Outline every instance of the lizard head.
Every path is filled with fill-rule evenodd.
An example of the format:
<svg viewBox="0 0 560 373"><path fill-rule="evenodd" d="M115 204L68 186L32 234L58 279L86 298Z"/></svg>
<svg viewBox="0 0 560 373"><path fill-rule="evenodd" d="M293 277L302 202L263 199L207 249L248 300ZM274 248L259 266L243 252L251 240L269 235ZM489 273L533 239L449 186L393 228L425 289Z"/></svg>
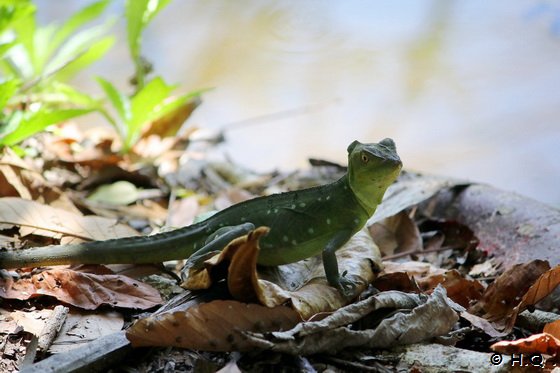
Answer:
<svg viewBox="0 0 560 373"><path fill-rule="evenodd" d="M377 206L381 201L386 189L395 181L399 174L402 167L402 163L397 153L394 140L387 138L377 143L365 144L355 141L348 146L348 178L350 187L358 199L361 205L365 208L368 213L373 214Z"/></svg>

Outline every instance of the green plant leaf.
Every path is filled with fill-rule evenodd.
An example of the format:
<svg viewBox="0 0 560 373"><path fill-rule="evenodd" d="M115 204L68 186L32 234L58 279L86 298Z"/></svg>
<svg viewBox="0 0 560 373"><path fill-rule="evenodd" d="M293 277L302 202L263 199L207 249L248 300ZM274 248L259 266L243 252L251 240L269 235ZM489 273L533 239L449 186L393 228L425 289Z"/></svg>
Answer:
<svg viewBox="0 0 560 373"><path fill-rule="evenodd" d="M108 98L112 105L116 110L121 120L126 123L130 122L132 117L131 107L131 103L129 98L121 92L108 81L100 77L97 77L97 80L101 86Z"/></svg>
<svg viewBox="0 0 560 373"><path fill-rule="evenodd" d="M54 24L43 27L38 27L36 28L33 40L34 69L34 75L41 74L44 70L47 62L52 52L52 48L50 47L50 43L56 30L56 26Z"/></svg>
<svg viewBox="0 0 560 373"><path fill-rule="evenodd" d="M126 5L127 30L129 49L135 68L135 77L137 90L141 90L145 86L146 65L141 57L141 47L142 33L144 29L160 10L164 8L171 0L127 0Z"/></svg>
<svg viewBox="0 0 560 373"><path fill-rule="evenodd" d="M60 81L68 81L77 73L93 63L103 57L114 44L116 39L112 36L107 36L95 42L83 53L79 55L74 59L66 63L66 65L61 66L53 75L53 79Z"/></svg>
<svg viewBox="0 0 560 373"><path fill-rule="evenodd" d="M177 109L198 95L189 93L179 96L164 101L159 105L147 116L145 123L155 121L163 117L173 111Z"/></svg>
<svg viewBox="0 0 560 373"><path fill-rule="evenodd" d="M16 62L19 64L27 62L28 66L18 66L19 71L26 72L30 75L37 71L34 44L34 37L36 28L35 13L36 9L33 7L32 11L27 13L13 24L13 27L17 34L17 40L20 44L25 57ZM17 48L14 48L10 51L12 52Z"/></svg>
<svg viewBox="0 0 560 373"><path fill-rule="evenodd" d="M60 123L69 119L86 114L92 111L94 109L62 109L46 110L40 109L39 111L26 113L17 123L17 128L0 139L0 144L9 146L14 145L35 134L45 129L47 126Z"/></svg>
<svg viewBox="0 0 560 373"><path fill-rule="evenodd" d="M56 54L45 67L44 72L51 72L56 70L79 58L89 50L95 42L97 42L105 34L114 23L114 19L110 19L102 24L91 27L77 33L68 39L66 43L64 43Z"/></svg>
<svg viewBox="0 0 560 373"><path fill-rule="evenodd" d="M132 116L131 120L127 122L127 137L125 143L126 147L129 147L136 142L139 137L142 126L153 116L157 106L163 104L165 99L169 96L174 87L167 85L162 78L158 77L152 80L137 93L131 100L131 104Z"/></svg>
<svg viewBox="0 0 560 373"><path fill-rule="evenodd" d="M2 112L10 98L15 94L20 85L20 81L17 79L11 79L0 83L0 113Z"/></svg>
<svg viewBox="0 0 560 373"><path fill-rule="evenodd" d="M67 104L70 103L78 107L85 108L99 108L101 104L99 100L87 94L80 92L73 87L69 85L56 81L51 84L51 90L50 94L53 95L58 96L58 102ZM46 98L40 101L48 101L48 98Z"/></svg>
<svg viewBox="0 0 560 373"><path fill-rule="evenodd" d="M10 1L0 1L0 34L8 29L21 19L29 16L33 14L35 10L35 6L27 1L19 1L14 0Z"/></svg>
<svg viewBox="0 0 560 373"><path fill-rule="evenodd" d="M96 78L118 115L120 120L115 120L104 108L100 108L101 113L115 128L119 134L124 144L125 139L128 135L128 123L131 121L132 117L131 103L129 98L115 87L109 82L100 77Z"/></svg>
<svg viewBox="0 0 560 373"><path fill-rule="evenodd" d="M16 130L19 124L23 118L24 114L22 111L15 111L0 121L0 143L1 145L1 140L3 136L12 132Z"/></svg>
<svg viewBox="0 0 560 373"><path fill-rule="evenodd" d="M0 58L13 47L16 43L15 41L11 41L13 42L0 43Z"/></svg>
<svg viewBox="0 0 560 373"><path fill-rule="evenodd" d="M127 31L128 37L129 49L133 59L138 59L140 55L141 41L141 34L144 29L158 12L166 6L171 0L127 0L126 5Z"/></svg>
<svg viewBox="0 0 560 373"><path fill-rule="evenodd" d="M70 17L57 31L50 43L52 49L55 50L69 37L76 32L76 30L91 21L99 17L105 10L109 3L109 0L102 0L93 3L80 10Z"/></svg>

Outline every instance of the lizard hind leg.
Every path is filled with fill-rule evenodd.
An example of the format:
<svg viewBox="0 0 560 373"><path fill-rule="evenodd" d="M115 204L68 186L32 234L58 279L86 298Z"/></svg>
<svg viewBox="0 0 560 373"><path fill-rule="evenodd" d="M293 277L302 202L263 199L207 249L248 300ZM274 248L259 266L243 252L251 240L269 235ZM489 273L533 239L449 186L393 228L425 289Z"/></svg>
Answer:
<svg viewBox="0 0 560 373"><path fill-rule="evenodd" d="M187 260L181 271L181 276L183 280L185 280L190 269L200 268L205 260L219 252L229 243L234 239L244 235L255 229L254 223L244 223L239 225L222 227L209 235L205 242L204 246L192 254Z"/></svg>

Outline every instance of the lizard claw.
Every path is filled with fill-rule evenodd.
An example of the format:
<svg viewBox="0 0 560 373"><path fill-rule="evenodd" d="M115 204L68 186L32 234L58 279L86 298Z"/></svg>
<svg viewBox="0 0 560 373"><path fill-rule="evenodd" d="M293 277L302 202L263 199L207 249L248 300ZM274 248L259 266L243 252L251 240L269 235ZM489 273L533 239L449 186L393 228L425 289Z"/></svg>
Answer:
<svg viewBox="0 0 560 373"><path fill-rule="evenodd" d="M335 287L339 290L344 297L346 297L350 298L355 296L356 290L356 284L348 278L342 276L340 277L339 277L338 281Z"/></svg>

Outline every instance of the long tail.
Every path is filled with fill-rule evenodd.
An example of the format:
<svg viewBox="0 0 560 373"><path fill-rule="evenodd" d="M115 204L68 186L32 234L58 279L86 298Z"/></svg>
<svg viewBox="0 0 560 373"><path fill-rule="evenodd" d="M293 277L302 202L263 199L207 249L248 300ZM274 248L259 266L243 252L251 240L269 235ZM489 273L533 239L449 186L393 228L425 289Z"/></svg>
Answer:
<svg viewBox="0 0 560 373"><path fill-rule="evenodd" d="M199 241L205 237L205 226L201 224L187 227L151 236L144 236L120 238L103 241L95 241L78 244L38 247L22 250L0 251L0 268L17 268L37 266L72 264L115 264L138 263L152 263L170 260L188 258L195 250L195 243Z"/></svg>

